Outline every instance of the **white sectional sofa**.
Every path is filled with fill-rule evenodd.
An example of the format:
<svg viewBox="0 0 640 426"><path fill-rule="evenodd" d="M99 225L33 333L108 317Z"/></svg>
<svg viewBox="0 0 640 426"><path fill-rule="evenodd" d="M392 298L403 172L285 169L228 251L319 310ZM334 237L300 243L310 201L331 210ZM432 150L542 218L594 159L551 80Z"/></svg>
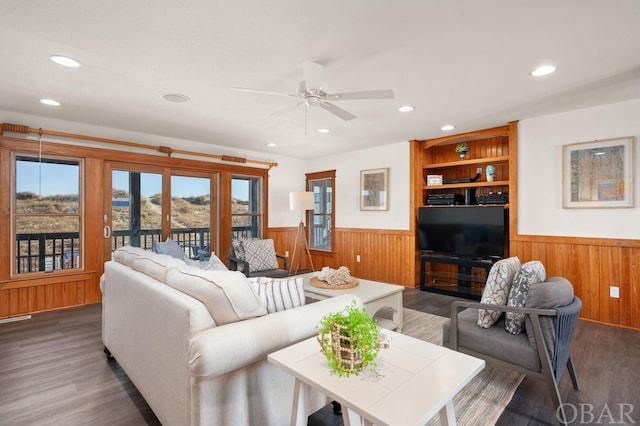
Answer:
<svg viewBox="0 0 640 426"><path fill-rule="evenodd" d="M285 425L290 421L294 379L267 361L267 354L317 334L316 325L325 314L342 310L355 296L346 295L273 313L267 313L256 294L255 289L242 273L229 271L220 272L204 271L171 257L125 246L114 253L114 260L106 262L101 284L103 296L103 341L107 354L115 358L163 424L167 426L203 425ZM326 398L314 392L306 396L301 412L312 412L326 403ZM306 425L307 418L299 418L297 423Z"/></svg>

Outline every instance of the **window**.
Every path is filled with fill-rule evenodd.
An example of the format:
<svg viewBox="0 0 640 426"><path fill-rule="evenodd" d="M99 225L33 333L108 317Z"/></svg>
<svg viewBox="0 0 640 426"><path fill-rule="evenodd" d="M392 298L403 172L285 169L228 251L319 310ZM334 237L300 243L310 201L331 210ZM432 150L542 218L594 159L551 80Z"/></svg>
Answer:
<svg viewBox="0 0 640 426"><path fill-rule="evenodd" d="M211 216L211 178L173 175L171 179L171 238L177 242L184 249L187 256L193 259L198 258L199 250L203 254L210 252Z"/></svg>
<svg viewBox="0 0 640 426"><path fill-rule="evenodd" d="M13 153L13 161L15 181L12 210L14 235L14 273L18 274L82 268L83 247L82 242L82 209L83 205L82 188L82 160L52 156L42 157Z"/></svg>
<svg viewBox="0 0 640 426"><path fill-rule="evenodd" d="M314 209L309 212L309 241L310 249L328 251L332 251L332 232L335 226L334 217L334 194L335 171L329 171L327 172L311 173L307 175L307 187L309 191L314 193Z"/></svg>
<svg viewBox="0 0 640 426"><path fill-rule="evenodd" d="M232 176L231 191L232 198L231 202L232 218L232 239L243 238L260 238L262 234L263 215L262 196L262 177Z"/></svg>

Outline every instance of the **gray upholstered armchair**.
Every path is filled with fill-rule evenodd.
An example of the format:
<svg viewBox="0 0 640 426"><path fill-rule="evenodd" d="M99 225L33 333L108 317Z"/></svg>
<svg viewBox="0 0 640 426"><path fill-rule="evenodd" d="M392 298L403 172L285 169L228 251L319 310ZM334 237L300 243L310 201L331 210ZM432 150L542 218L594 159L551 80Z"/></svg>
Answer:
<svg viewBox="0 0 640 426"><path fill-rule="evenodd" d="M261 276L275 278L282 278L288 276L288 257L275 253L274 242L272 239L240 239L233 240L229 252L228 258L230 270L237 270L242 272L248 277L254 277ZM281 269L278 259L282 260L283 266Z"/></svg>
<svg viewBox="0 0 640 426"><path fill-rule="evenodd" d="M468 301L455 301L451 307L451 319L444 324L443 335L443 343L451 349L466 353L519 371L525 374L546 380L550 394L556 408L556 417L562 425L567 423L559 390L557 385L565 368L568 369L574 389L580 390L573 363L570 356L570 346L582 304L579 298L573 296L573 301L567 305L548 309L525 307L499 306ZM504 316L494 325L489 328L481 328L478 324L478 309L524 314L527 325L526 333L512 334L506 331L504 325ZM554 285L547 283L539 283L548 286Z"/></svg>

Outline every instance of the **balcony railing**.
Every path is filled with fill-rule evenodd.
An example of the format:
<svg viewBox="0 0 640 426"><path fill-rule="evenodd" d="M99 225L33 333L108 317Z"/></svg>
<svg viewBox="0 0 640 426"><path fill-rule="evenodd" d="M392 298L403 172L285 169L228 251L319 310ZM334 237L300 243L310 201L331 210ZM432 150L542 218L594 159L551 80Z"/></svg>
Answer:
<svg viewBox="0 0 640 426"><path fill-rule="evenodd" d="M62 232L60 233L25 233L16 235L16 272L21 273L49 271L64 269L81 268L79 232ZM180 228L171 230L171 239L177 242L184 250L186 256L194 259L198 257L198 250L210 250L211 233L209 228ZM133 235L129 230L112 231L112 251L127 245L131 245L152 251L153 241L160 241L162 237L161 229L144 229ZM232 238L259 238L259 228L250 226L233 226L232 231Z"/></svg>

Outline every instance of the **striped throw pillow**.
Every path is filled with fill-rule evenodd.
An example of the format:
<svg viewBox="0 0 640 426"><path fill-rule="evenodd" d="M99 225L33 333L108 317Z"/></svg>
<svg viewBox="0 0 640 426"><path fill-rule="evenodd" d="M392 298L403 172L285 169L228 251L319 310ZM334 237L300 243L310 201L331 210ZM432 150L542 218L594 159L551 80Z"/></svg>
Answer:
<svg viewBox="0 0 640 426"><path fill-rule="evenodd" d="M277 312L305 305L305 298L302 278L275 279L266 277L255 277L249 279L258 295L259 303L270 313Z"/></svg>

